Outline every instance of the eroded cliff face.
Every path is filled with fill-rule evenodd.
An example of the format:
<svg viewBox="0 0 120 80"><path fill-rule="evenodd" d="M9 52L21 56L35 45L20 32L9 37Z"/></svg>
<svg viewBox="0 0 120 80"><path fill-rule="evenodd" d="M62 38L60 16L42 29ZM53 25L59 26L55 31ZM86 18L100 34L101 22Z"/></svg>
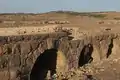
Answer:
<svg viewBox="0 0 120 80"><path fill-rule="evenodd" d="M83 38L75 40L70 39L69 35L65 32L57 32L56 33L37 35L33 35L15 36L1 36L0 39L0 44L1 42L0 49L0 71L1 69L0 75L2 76L0 80L7 80L10 78L11 78L15 80L16 76L18 80L19 80L18 77L24 78L25 79L29 77L29 74L37 58L46 50L55 48L58 50L57 55L57 61L56 59L57 65L56 63L58 73L68 71L73 68L77 68L80 67L80 63L78 62L83 62L80 56L84 57L86 55L81 55L85 53L84 48L87 44L91 44L93 48L94 49L90 52L93 54L89 55L94 59L92 61L93 63L98 62L103 59L105 59L113 56L117 54L120 48L119 45L120 45L119 42L120 39L119 34L111 33L106 33L98 34L94 36L87 36ZM57 48L55 44L57 40ZM45 61L46 63L44 64L48 64L49 62L48 60L48 63ZM49 58L50 56L46 57ZM4 75L5 73L5 77Z"/></svg>

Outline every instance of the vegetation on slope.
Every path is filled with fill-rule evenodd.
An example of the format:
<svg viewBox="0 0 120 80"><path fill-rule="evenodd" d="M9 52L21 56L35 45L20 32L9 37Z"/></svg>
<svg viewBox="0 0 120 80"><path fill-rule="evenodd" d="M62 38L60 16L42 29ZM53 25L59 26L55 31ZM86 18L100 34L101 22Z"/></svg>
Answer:
<svg viewBox="0 0 120 80"><path fill-rule="evenodd" d="M79 12L67 11L57 11L54 13L59 13L72 15L79 16L77 15L84 16L85 16L97 18L105 18L107 16L104 14L102 14L91 12L92 13L88 12Z"/></svg>

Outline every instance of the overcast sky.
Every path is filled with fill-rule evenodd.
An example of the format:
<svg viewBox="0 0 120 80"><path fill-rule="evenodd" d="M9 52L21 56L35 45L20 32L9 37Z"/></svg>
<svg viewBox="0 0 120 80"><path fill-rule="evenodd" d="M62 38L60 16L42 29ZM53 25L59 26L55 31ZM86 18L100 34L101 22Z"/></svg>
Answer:
<svg viewBox="0 0 120 80"><path fill-rule="evenodd" d="M8 12L29 12L34 13L32 12L36 13L53 11L58 10L77 11L81 12L90 11L96 11L94 12L99 11L120 11L120 0L0 0L0 13L3 12L1 13Z"/></svg>

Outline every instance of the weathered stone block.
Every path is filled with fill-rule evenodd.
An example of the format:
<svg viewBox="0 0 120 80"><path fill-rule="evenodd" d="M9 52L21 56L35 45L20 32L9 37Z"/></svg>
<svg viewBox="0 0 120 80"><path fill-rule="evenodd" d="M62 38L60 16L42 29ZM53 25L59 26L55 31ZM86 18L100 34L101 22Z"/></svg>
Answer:
<svg viewBox="0 0 120 80"><path fill-rule="evenodd" d="M28 54L31 50L31 47L30 42L21 42L20 46L21 48L21 54L24 55Z"/></svg>
<svg viewBox="0 0 120 80"><path fill-rule="evenodd" d="M20 67L21 63L21 59L19 54L12 54L11 56L10 54L9 66L12 67Z"/></svg>
<svg viewBox="0 0 120 80"><path fill-rule="evenodd" d="M39 44L40 43L36 40L32 40L28 42L30 42L30 45L33 51L37 49Z"/></svg>
<svg viewBox="0 0 120 80"><path fill-rule="evenodd" d="M7 68L8 66L9 61L8 60L8 56L6 55L2 56L0 56L0 69Z"/></svg>
<svg viewBox="0 0 120 80"><path fill-rule="evenodd" d="M20 55L21 53L21 51L20 42L15 44L12 46L12 54L15 54Z"/></svg>

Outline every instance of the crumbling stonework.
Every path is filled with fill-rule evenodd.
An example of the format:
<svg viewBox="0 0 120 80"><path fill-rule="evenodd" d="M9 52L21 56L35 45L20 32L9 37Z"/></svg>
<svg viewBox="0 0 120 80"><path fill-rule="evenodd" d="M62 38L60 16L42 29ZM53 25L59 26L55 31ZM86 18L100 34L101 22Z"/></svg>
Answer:
<svg viewBox="0 0 120 80"><path fill-rule="evenodd" d="M65 68L67 71L73 68L78 68L79 66L79 57L84 46L90 43L91 44L93 45L93 53L92 52L93 62L99 61L95 59L97 59L101 60L106 58L108 49L112 39L113 39L113 41L117 39L118 41L119 35L114 35L116 34L110 33L100 34L95 36L91 36L84 39L73 40L69 40L69 35L65 32L59 32L57 33L46 34L36 35L12 36L1 36L0 39L0 70L4 70L4 71L8 72L9 76L8 76L9 78L13 76L15 74L18 80L19 80L18 77L24 78L28 78L28 76L31 70L34 63L39 55L47 49L50 49L54 47L54 44L56 40L59 42L58 45L58 50L62 52L65 57L66 63L66 68ZM4 74L4 72L0 74L2 75ZM19 75L25 75L23 76L17 76ZM59 64L59 62L57 66L61 65ZM111 51L110 55L112 53ZM96 51L97 51L97 53L95 52ZM61 58L60 60L62 60ZM60 71L59 69L58 71ZM3 77L5 77L4 75ZM4 80L6 80L5 78ZM14 69L16 70L13 70ZM14 72L11 72L12 71ZM95 51L94 50L95 49Z"/></svg>

